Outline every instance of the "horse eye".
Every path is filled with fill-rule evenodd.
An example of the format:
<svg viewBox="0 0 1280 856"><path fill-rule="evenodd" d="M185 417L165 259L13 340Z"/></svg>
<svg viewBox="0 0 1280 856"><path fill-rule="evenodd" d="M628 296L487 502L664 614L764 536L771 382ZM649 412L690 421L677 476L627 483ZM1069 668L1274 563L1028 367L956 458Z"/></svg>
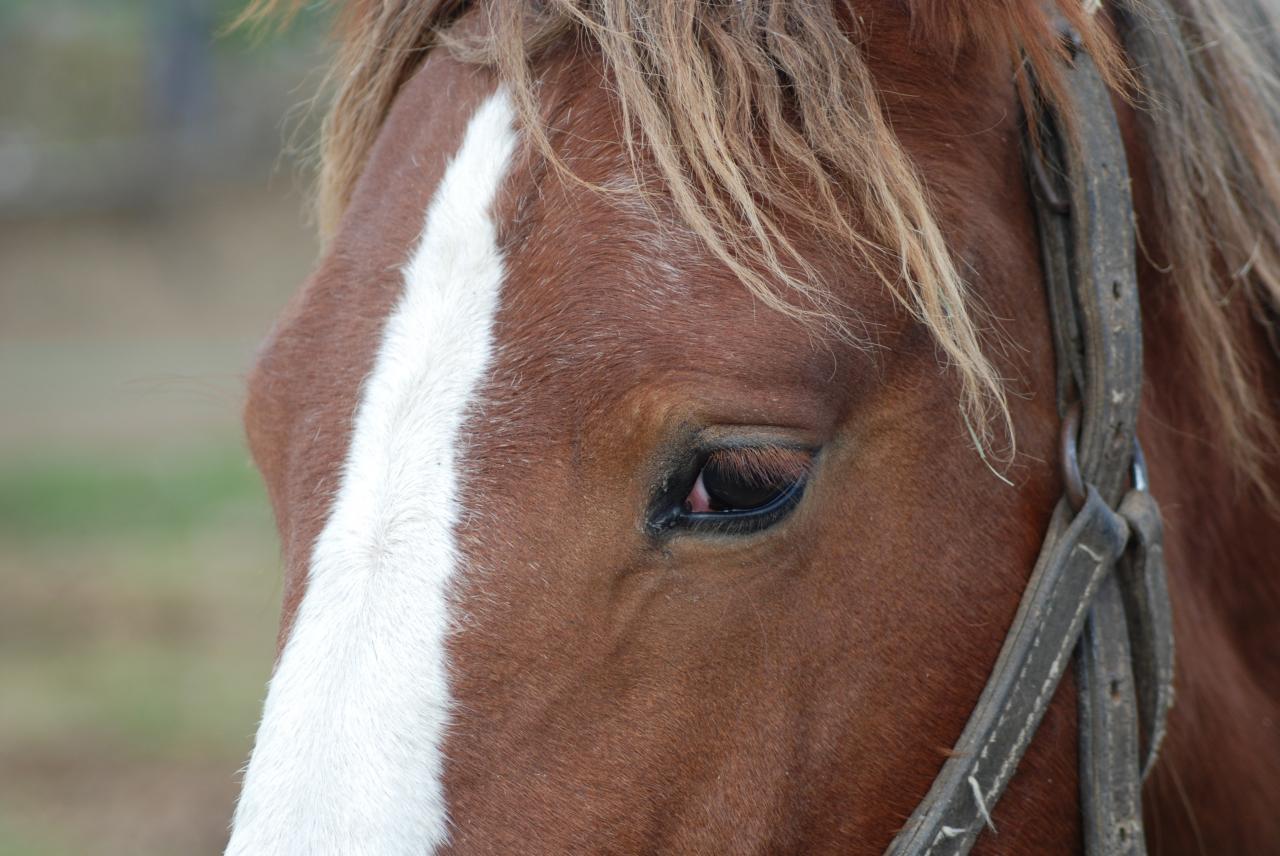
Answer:
<svg viewBox="0 0 1280 856"><path fill-rule="evenodd" d="M686 512L695 513L747 511L757 509L770 503L793 486L795 480L786 475L750 472L741 472L725 464L722 458L713 455L705 463L684 503Z"/></svg>
<svg viewBox="0 0 1280 856"><path fill-rule="evenodd" d="M810 450L775 447L717 449L707 455L683 501L677 523L692 528L710 527L719 531L744 532L762 529L782 519L799 501L814 455Z"/></svg>

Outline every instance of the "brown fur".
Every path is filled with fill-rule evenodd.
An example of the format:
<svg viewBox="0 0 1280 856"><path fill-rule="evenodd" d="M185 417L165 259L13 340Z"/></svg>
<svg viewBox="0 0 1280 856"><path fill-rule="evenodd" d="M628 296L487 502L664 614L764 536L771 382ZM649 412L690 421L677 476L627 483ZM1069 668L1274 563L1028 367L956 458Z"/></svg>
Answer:
<svg viewBox="0 0 1280 856"><path fill-rule="evenodd" d="M634 185L634 165L603 59L560 43L541 55L540 106L556 152L586 183L567 178L530 150L496 212L508 254L498 360L470 429L465 471L472 505L461 535L473 572L457 595L459 626L451 647L458 710L446 753L455 852L880 852L927 789L982 687L1016 606L1056 496L1053 366L1035 237L1019 152L1018 95L1001 38L938 12L927 31L897 3L864 4L874 24L864 54L897 141L926 181L940 230L1002 334L987 337L996 371L1023 394L1008 403L1021 448L1005 487L974 453L955 401L962 383L939 368L933 331L885 289L874 269L851 266L803 221L781 219L788 238L851 310L877 327L878 350L816 340L804 320L769 312L684 219L678 205L636 205L589 187ZM1148 259L1141 273L1149 368L1140 430L1168 521L1168 551L1180 649L1177 704L1163 758L1146 793L1154 853L1267 852L1280 837L1273 796L1280 791L1280 656L1272 628L1280 607L1280 533L1261 505L1234 500L1228 450L1205 431L1203 413L1216 394L1186 380L1199 357L1189 319L1160 266ZM304 588L310 547L328 511L359 390L425 206L470 112L496 82L491 73L434 53L400 86L322 266L280 324L254 375L247 424L279 518L289 568L282 638ZM779 527L738 541L678 537L656 543L636 525L664 456L677 453L690 426L731 426L823 448L803 504ZM1074 701L1067 681L994 817L1001 834L982 838L985 853L1065 853L1078 851ZM1157 249L1163 205L1139 123L1124 110L1144 234ZM1233 346L1260 362L1267 343L1237 302L1229 316ZM641 158L641 179L660 181L661 166ZM1280 392L1252 377L1259 402ZM1001 49L956 48L960 36Z"/></svg>
<svg viewBox="0 0 1280 856"><path fill-rule="evenodd" d="M494 64L514 89L530 133L553 160L538 117L535 67L544 46L568 35L601 50L624 115L622 132L634 159L640 146L650 153L682 219L767 307L868 338L834 288L791 246L782 222L803 223L854 264L875 270L888 290L925 324L961 379L960 400L979 452L1016 448L1007 418L1006 385L991 363L980 332L991 324L969 295L968 278L944 241L932 208L934 192L901 148L879 102L894 95L861 59L876 48L878 3L814 3L558 0L487 0L485 23L458 34L450 25L467 6L462 0L353 0L342 5L338 90L326 124L320 211L327 232L338 221L394 97L427 52L442 39ZM1114 13L1157 34L1162 64L1129 74L1101 15L1090 18L1082 2L899 0L889 5L910 15L913 48L945 58L975 53L1007 62L1026 107L1032 71L1053 104L1065 105L1055 67L1063 55L1051 11L1071 22L1109 80L1128 89L1135 76L1152 136L1164 142L1153 154L1154 201L1169 241L1162 256L1181 311L1195 322L1187 328L1201 382L1213 399L1212 413L1239 473L1278 508L1280 501L1262 470L1280 450L1280 433L1255 391L1261 368L1237 341L1227 311L1234 300L1263 315L1280 301L1280 80L1277 74L1279 14L1259 0L1168 0L1179 23L1169 30L1146 0L1113 0ZM280 7L296 8L300 0L254 0L244 17L261 19Z"/></svg>

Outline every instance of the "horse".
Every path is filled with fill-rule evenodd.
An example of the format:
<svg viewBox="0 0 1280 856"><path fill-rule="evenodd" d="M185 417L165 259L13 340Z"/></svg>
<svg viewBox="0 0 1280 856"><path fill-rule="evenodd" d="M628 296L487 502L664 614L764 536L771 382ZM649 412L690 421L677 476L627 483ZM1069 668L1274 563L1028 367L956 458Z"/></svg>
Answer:
<svg viewBox="0 0 1280 856"><path fill-rule="evenodd" d="M1166 736L1141 791L1146 845L1156 854L1280 852L1280 529L1277 518L1280 387L1275 340L1280 293L1280 11L1264 0L835 0L543 0L348 0L341 7L318 198L324 255L265 341L249 380L244 424L281 533L285 577L277 659L232 826L228 854L733 853L884 853L938 777L993 671L1063 491L1057 371L1029 161L1045 140L1028 118L1051 106L1067 139L1087 120L1072 109L1066 70L1080 50L1105 83L1130 173L1143 359L1137 435L1164 519L1164 554L1178 656ZM1076 672L1066 668L999 804L980 803L983 853L1075 853L1084 848ZM269 0L249 9L259 19L289 10Z"/></svg>

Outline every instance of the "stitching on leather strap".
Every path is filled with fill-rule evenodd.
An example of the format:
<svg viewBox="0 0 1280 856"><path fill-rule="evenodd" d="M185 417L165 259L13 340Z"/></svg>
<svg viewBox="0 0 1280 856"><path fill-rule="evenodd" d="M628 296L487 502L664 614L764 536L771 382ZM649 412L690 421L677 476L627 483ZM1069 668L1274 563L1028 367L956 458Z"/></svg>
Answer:
<svg viewBox="0 0 1280 856"><path fill-rule="evenodd" d="M1006 757L988 791L988 800L1002 788L1012 767L1021 756L1037 716L1044 703L1046 693L1057 685L1057 679L1062 671L1062 661L1069 649L1074 647L1077 640L1074 635L1063 638L1059 644L1050 669L1014 742L1014 749ZM1073 626L1079 620L1092 601L1092 593L1096 589L1100 571L1105 563L1105 557L1099 557L1081 543L1077 543L1071 551L1080 550L1097 562L1092 571L1093 580L1086 589L1086 596L1080 599L1070 622ZM983 751L983 757L996 735L999 726L990 733ZM1032 648L1037 648L1045 624L1040 625ZM1015 685L1015 690L1031 661L1029 656Z"/></svg>
<svg viewBox="0 0 1280 856"><path fill-rule="evenodd" d="M1047 696L1064 670L1064 658L1077 641L1077 634L1069 634L1058 642L1050 669L1037 693L1012 745L985 794L978 781L982 765L1002 733L1011 707L1004 707L987 735L967 777L980 815L995 832L987 806L1004 786L1030 738L1035 723L1043 711ZM1090 605L1104 566L1115 557L1100 555L1080 539L1091 530L1087 529L1077 536L1077 540L1059 561L1067 565L1077 550L1095 562L1089 572L1090 581L1078 601L1067 626L1077 625ZM1034 652L1041 646L1049 621L1040 621L1037 626L1025 658L1009 691L1009 698L1016 698L1035 659ZM941 826L920 856L931 856L937 845L966 836L972 827L971 822L962 827ZM1047 598L1051 602L1068 577L1065 572L1057 577ZM1099 510L1095 508L1081 513L1097 515ZM1103 523L1104 518L1098 517L1094 525ZM1092 499L1097 502L1097 495L1091 491ZM1062 531L1069 531L1075 520Z"/></svg>

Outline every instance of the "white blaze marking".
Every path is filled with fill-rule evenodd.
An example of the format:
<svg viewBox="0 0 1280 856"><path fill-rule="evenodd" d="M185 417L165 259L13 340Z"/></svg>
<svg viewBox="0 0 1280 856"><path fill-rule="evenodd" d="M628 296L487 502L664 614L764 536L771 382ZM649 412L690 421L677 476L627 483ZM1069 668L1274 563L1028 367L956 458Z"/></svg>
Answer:
<svg viewBox="0 0 1280 856"><path fill-rule="evenodd" d="M404 294L387 323L373 370L363 391L341 483L329 519L314 548L306 591L270 686L226 852L238 856L313 854L428 855L448 838L442 747L451 705L445 643L449 627L448 589L460 563L454 530L460 515L456 466L460 431L491 358L493 322L504 272L490 211L516 146L513 109L501 89L479 108L428 209L422 238L405 270Z"/></svg>

